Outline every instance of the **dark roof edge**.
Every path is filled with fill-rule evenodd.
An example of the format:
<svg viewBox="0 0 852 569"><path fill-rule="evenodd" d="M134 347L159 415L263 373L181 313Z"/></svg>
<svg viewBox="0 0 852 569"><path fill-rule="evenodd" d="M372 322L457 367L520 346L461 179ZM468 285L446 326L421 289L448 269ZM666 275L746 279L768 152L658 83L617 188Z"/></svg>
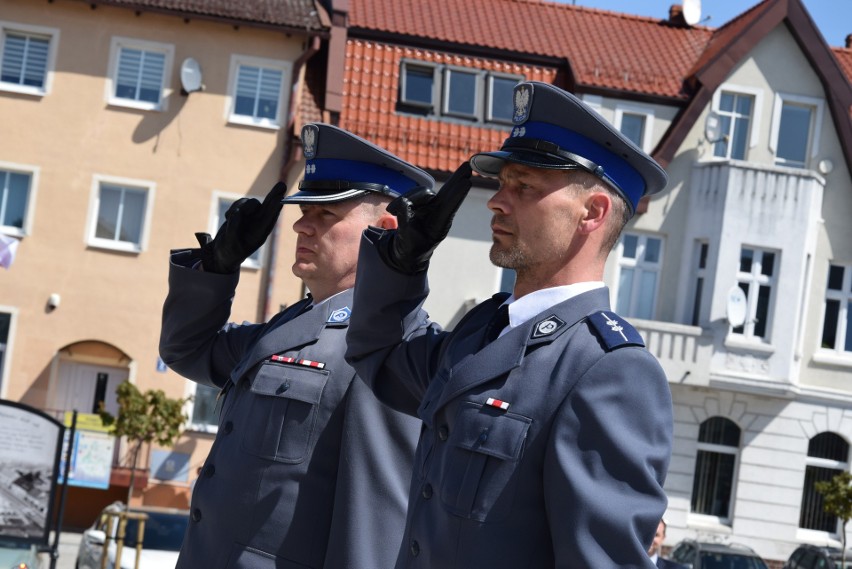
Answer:
<svg viewBox="0 0 852 569"><path fill-rule="evenodd" d="M236 26L242 26L262 29L295 35L304 35L310 37L317 36L324 39L328 38L330 31L328 27L315 30L294 26L261 22L254 20L248 20L202 13L140 5L132 6L107 0L75 0L92 6L101 5L130 10L136 12L144 12L155 13L178 17L188 20L194 19L226 24Z"/></svg>
<svg viewBox="0 0 852 569"><path fill-rule="evenodd" d="M564 66L566 59L562 57L548 56L504 49L492 48L437 39L359 27L348 27L348 35L350 39L361 39L421 48L476 56L494 60L504 59L528 64L555 67Z"/></svg>

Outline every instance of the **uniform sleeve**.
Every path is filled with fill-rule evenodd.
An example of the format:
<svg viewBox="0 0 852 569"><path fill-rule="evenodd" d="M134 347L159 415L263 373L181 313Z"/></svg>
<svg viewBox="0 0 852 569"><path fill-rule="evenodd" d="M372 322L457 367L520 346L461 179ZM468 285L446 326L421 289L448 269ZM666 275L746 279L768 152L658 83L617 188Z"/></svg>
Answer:
<svg viewBox="0 0 852 569"><path fill-rule="evenodd" d="M666 509L667 499L662 487L670 458L672 442L672 411L670 391L664 373L655 358L642 348L624 347L605 354L586 372L560 406L549 441L544 466L545 505L553 539L556 566L561 568L636 567L652 567L647 551L659 522Z"/></svg>
<svg viewBox="0 0 852 569"><path fill-rule="evenodd" d="M429 291L425 271L417 275L404 275L386 266L377 253L374 242L378 234L367 230L362 239L354 294L353 309L347 336L346 360L355 368L358 374L381 400L395 409L414 415L433 375L446 333L437 324L429 322L421 307Z"/></svg>
<svg viewBox="0 0 852 569"><path fill-rule="evenodd" d="M335 493L335 504L325 563L326 568L376 569L394 567L398 552L398 545L402 543L413 457L421 426L419 419L396 412L377 400L363 381L356 376L352 380L347 396L340 461Z"/></svg>
<svg viewBox="0 0 852 569"><path fill-rule="evenodd" d="M184 377L202 384L221 388L229 378L230 371L235 367L244 351L262 329L262 325L227 325L233 298L240 274L217 274L195 270L186 266L191 258L190 251L177 251L170 256L169 291L163 307L159 350L160 356L169 367Z"/></svg>

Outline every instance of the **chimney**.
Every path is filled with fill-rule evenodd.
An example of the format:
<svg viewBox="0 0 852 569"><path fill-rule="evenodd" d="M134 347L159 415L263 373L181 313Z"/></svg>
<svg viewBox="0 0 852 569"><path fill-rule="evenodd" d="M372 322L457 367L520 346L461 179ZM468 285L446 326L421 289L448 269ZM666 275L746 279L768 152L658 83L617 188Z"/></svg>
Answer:
<svg viewBox="0 0 852 569"><path fill-rule="evenodd" d="M845 38L845 47L848 49L852 49L852 34L848 34Z"/></svg>
<svg viewBox="0 0 852 569"><path fill-rule="evenodd" d="M669 9L669 15L668 22L672 25L678 27L688 27L683 12L683 8L681 4L672 4Z"/></svg>

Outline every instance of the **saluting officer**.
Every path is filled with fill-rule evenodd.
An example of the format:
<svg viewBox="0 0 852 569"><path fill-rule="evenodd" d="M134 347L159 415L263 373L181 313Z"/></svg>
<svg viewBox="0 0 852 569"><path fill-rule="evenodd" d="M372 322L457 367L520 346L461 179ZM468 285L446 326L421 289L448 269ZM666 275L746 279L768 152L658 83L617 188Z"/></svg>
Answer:
<svg viewBox="0 0 852 569"><path fill-rule="evenodd" d="M567 568L652 567L647 551L667 502L662 486L670 457L672 438L671 396L665 374L634 328L610 309L610 293L602 281L606 257L643 196L663 190L668 178L663 169L577 98L547 83L523 82L514 91L514 128L500 151L477 154L459 168L437 195L422 191L405 195L389 205L399 218L398 231L368 229L362 242L352 321L348 333L347 358L381 398L396 408L417 413L424 423L415 459L403 549L397 568ZM471 166L480 174L499 178L499 188L487 204L492 213L492 263L517 271L513 295L500 294L472 309L450 333L433 324L426 329L417 310L428 292L425 270L432 250L447 234L454 214L470 187Z"/></svg>
<svg viewBox="0 0 852 569"><path fill-rule="evenodd" d="M261 324L227 325L241 263L263 243L278 219L286 188L278 183L261 203L254 199L238 200L225 215L226 220L213 240L204 234L200 249L173 251L160 342L161 357L173 370L194 381L221 389L222 404L218 432L192 496L190 521L177 565L178 569L224 568L233 569L333 568L378 569L392 567L399 551L407 506L407 492L420 421L382 405L343 358L361 232L369 225L396 228L396 219L385 210L390 200L417 187L431 188L435 181L426 173L347 131L325 124L309 124L301 132L307 170L298 192L283 201L299 205L302 215L292 226L297 235L293 273L304 281L311 295Z"/></svg>

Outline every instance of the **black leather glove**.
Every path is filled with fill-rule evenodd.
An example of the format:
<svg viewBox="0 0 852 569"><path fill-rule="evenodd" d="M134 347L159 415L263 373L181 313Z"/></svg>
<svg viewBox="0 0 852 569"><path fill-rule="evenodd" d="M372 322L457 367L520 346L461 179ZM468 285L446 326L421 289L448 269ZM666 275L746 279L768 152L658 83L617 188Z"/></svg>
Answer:
<svg viewBox="0 0 852 569"><path fill-rule="evenodd" d="M388 232L388 238L380 240L378 252L387 265L404 274L416 274L426 269L434 249L448 234L455 214L468 193L472 184L471 177L472 172L469 163L465 161L452 175L437 194L426 188L418 189L397 198L388 205L387 210L396 216L399 226L397 230Z"/></svg>
<svg viewBox="0 0 852 569"><path fill-rule="evenodd" d="M225 220L219 229L215 237L211 239L208 233L195 233L201 246L200 253L203 269L208 272L225 274L237 272L241 264L263 244L273 229L281 211L283 198L287 188L283 182L278 182L270 191L261 203L256 198L242 198L233 203L225 214Z"/></svg>

